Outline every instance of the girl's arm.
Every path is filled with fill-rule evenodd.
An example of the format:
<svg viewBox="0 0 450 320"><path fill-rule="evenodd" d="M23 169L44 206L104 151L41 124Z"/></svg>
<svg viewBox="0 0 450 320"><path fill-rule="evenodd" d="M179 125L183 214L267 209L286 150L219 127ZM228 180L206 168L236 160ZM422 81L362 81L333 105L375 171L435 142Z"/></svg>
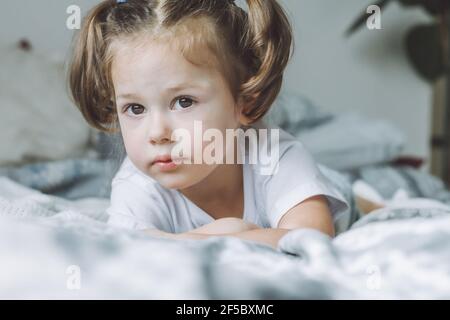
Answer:
<svg viewBox="0 0 450 320"><path fill-rule="evenodd" d="M292 230L302 228L311 228L322 232L330 236L334 236L334 230L333 221L328 206L327 200L322 196L318 196L309 198L287 212L279 222L278 228L261 229L257 228L243 231L227 233L212 233L212 228L207 230L211 233L200 233L200 228L193 231L179 234L161 233L160 235L167 238L176 239L191 239L200 240L215 236L230 236L246 240L254 241L268 245L272 247L277 248L279 240L287 233ZM242 220L241 226L246 223ZM222 232L220 228L215 231ZM203 226L208 227L209 225Z"/></svg>
<svg viewBox="0 0 450 320"><path fill-rule="evenodd" d="M239 218L229 217L225 218L221 218L214 221L208 224L193 230L190 230L189 233L200 234L207 234L211 235L224 234L231 234L236 233L243 232L256 229L260 229L260 227L252 223L247 222Z"/></svg>
<svg viewBox="0 0 450 320"><path fill-rule="evenodd" d="M314 196L302 202L288 211L282 218L279 223L277 228L260 229L256 229L235 233L214 235L217 236L229 236L236 237L241 239L254 241L268 245L277 249L279 240L290 231L302 228L306 228L315 229L333 237L335 233L332 216L328 206L328 202L324 196ZM183 234L175 235L175 239L206 239L212 235L192 234L188 232Z"/></svg>
<svg viewBox="0 0 450 320"><path fill-rule="evenodd" d="M260 227L252 223L247 222L238 218L228 217L215 220L213 222L192 230L182 234L189 234L212 235L216 235L231 234L243 232L256 229L260 229ZM152 235L158 235L158 236L167 234L170 235L177 235L175 234L167 233L159 230L153 229L148 229L143 232Z"/></svg>
<svg viewBox="0 0 450 320"><path fill-rule="evenodd" d="M323 196L319 195L307 199L291 209L286 213L280 221L278 227L291 230L299 228L308 228L315 229L324 233L331 237L334 237L335 233L332 215L329 208L327 199Z"/></svg>

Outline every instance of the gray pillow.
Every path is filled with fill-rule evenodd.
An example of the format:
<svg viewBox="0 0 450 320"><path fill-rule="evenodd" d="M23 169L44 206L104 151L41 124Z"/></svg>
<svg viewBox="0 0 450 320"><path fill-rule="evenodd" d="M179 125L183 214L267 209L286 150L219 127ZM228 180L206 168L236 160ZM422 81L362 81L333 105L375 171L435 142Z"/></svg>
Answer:
<svg viewBox="0 0 450 320"><path fill-rule="evenodd" d="M286 91L282 91L275 101L273 105L264 119L267 123L278 126L289 132L297 133L302 130L315 127L331 120L334 116L330 113L325 112L306 97Z"/></svg>
<svg viewBox="0 0 450 320"><path fill-rule="evenodd" d="M405 143L405 136L399 129L386 120L378 119L372 119L357 113L349 113L335 114L324 112L307 98L284 90L280 95L265 118L266 122L272 125L278 126L301 140L317 161L331 168L341 170L351 170L365 166L387 162L393 160L401 154Z"/></svg>

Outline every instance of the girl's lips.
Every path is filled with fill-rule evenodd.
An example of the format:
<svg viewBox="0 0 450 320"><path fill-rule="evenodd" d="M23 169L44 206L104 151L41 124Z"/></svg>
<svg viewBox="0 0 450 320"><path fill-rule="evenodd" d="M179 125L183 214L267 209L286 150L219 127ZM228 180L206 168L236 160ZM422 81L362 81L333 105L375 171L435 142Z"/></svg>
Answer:
<svg viewBox="0 0 450 320"><path fill-rule="evenodd" d="M155 157L155 158L152 163L153 164L154 164L158 162L168 162L172 161L171 156L169 155L163 155Z"/></svg>
<svg viewBox="0 0 450 320"><path fill-rule="evenodd" d="M160 171L167 171L174 170L174 169L179 166L175 163L173 161L170 156L171 155L162 155L164 156L159 156L155 158L155 159L152 163L152 165L156 166Z"/></svg>
<svg viewBox="0 0 450 320"><path fill-rule="evenodd" d="M157 161L152 164L157 167L160 171L170 171L175 169L179 166L178 165L174 163L174 162L170 160L171 161Z"/></svg>

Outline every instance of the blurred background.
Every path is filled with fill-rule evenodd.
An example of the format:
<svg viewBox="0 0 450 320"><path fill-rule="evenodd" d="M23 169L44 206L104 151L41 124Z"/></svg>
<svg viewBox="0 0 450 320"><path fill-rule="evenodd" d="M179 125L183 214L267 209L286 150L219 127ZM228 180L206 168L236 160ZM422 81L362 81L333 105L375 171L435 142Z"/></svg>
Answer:
<svg viewBox="0 0 450 320"><path fill-rule="evenodd" d="M388 161L405 161L448 181L445 160L445 140L440 139L434 148L431 143L434 137L444 132L445 90L444 75L430 80L420 75L408 57L405 40L412 27L433 22L435 17L419 6L406 6L398 1L394 1L381 10L381 29L369 30L364 24L350 35L345 34L368 6L378 1L344 0L281 0L294 26L296 44L294 57L290 63L285 78L284 91L293 93L301 98L299 103L307 101L325 113L342 114L360 114L360 126L370 127L369 121L382 121L395 131L391 139L388 135L382 143L389 144L382 152L389 153ZM70 30L65 26L69 15L66 11L70 5L78 5L82 16L99 0L19 0L15 1L3 1L0 13L0 46L2 60L1 67L0 106L2 110L2 134L0 152L0 165L22 165L36 161L59 160L77 157L98 157L98 134L89 129L68 99L64 81L64 64L70 53L70 44L76 30ZM333 132L320 138L339 145L341 140L333 139ZM369 133L364 138L372 141L378 137L369 137ZM343 134L353 135L343 130Z"/></svg>

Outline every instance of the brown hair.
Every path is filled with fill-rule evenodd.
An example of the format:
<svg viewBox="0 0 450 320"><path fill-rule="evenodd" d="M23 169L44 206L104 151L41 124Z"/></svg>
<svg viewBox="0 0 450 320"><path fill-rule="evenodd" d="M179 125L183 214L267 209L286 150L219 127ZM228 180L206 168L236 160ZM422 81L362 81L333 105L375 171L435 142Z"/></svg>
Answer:
<svg viewBox="0 0 450 320"><path fill-rule="evenodd" d="M151 34L156 37L168 35L170 40L179 41L182 52L190 61L194 61L196 44L205 44L213 55L228 83L236 101L241 98L244 107L242 113L253 123L265 115L279 93L282 85L283 73L292 53L292 30L286 14L276 0L246 0L248 7L248 13L235 4L233 0L128 0L124 3L119 3L115 0L105 0L92 9L83 21L82 27L74 43L74 50L69 69L69 83L72 99L90 125L102 131L113 132L117 123L117 115L115 106L114 89L111 78L111 67L113 59L112 44L114 40L132 38L144 34ZM207 28L204 23L210 24Z"/></svg>

